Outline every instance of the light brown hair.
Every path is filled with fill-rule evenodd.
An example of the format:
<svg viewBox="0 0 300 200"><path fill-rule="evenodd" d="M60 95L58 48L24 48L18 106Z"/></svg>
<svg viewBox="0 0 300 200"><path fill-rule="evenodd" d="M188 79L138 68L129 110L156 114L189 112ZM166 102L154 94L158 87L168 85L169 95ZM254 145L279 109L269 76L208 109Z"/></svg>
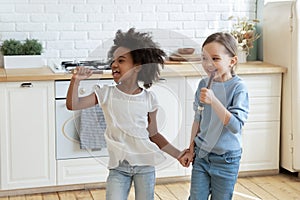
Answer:
<svg viewBox="0 0 300 200"><path fill-rule="evenodd" d="M224 46L226 50L228 55L232 57L237 56L237 47L238 47L236 39L229 33L223 32L216 32L207 37L202 46L202 49L207 44L214 42L216 42ZM231 70L231 74L235 74L236 65L234 66L233 66Z"/></svg>

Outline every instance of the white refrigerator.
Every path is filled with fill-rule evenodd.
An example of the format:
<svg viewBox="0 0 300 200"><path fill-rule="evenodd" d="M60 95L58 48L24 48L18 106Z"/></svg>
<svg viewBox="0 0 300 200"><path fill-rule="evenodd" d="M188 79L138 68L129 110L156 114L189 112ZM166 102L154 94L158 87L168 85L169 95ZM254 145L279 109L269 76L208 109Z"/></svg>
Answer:
<svg viewBox="0 0 300 200"><path fill-rule="evenodd" d="M263 8L263 56L263 60L266 62L275 64L287 67L287 73L283 75L282 102L282 106L281 115L282 113L281 126L280 166L292 172L300 172L300 15L300 0L272 0L267 1L265 0Z"/></svg>

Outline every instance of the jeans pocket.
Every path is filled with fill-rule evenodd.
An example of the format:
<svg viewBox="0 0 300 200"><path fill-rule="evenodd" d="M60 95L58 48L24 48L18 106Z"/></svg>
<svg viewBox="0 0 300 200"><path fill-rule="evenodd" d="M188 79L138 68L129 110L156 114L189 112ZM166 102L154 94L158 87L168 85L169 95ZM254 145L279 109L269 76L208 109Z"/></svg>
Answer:
<svg viewBox="0 0 300 200"><path fill-rule="evenodd" d="M233 157L229 156L227 157L225 157L225 159L226 163L230 164L239 163L239 162L241 158L241 156L237 156Z"/></svg>
<svg viewBox="0 0 300 200"><path fill-rule="evenodd" d="M241 151L235 151L233 152L229 152L224 154L224 159L226 163L231 164L239 164L241 157Z"/></svg>

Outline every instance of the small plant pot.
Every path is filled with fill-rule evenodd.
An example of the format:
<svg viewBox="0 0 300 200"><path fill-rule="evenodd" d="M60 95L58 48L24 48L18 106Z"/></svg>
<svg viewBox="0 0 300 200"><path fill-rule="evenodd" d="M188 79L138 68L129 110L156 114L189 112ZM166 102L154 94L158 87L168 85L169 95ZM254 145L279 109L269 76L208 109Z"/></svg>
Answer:
<svg viewBox="0 0 300 200"><path fill-rule="evenodd" d="M247 57L248 55L246 51L238 51L238 63L246 63L247 61Z"/></svg>
<svg viewBox="0 0 300 200"><path fill-rule="evenodd" d="M8 69L17 68L36 68L43 67L45 64L43 60L41 55L23 55L19 56L4 56L4 68Z"/></svg>

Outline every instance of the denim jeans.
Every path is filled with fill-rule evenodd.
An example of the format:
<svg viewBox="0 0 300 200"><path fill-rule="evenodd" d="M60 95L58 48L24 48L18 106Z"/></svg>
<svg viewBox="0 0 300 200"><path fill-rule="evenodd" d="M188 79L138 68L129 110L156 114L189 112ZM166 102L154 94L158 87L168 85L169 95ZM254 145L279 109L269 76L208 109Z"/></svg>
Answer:
<svg viewBox="0 0 300 200"><path fill-rule="evenodd" d="M213 153L208 153L198 152L200 151L198 147L195 147L195 157L192 170L191 182L190 195L189 200L207 200L211 194L211 200L231 200L233 195L234 188L238 175L239 168L242 150L232 151L226 153L222 155L218 155ZM204 157L200 157L199 155L205 155Z"/></svg>
<svg viewBox="0 0 300 200"><path fill-rule="evenodd" d="M106 200L127 200L130 189L133 181L135 192L135 200L154 200L155 174L155 168L152 166L133 166L129 165L127 161L123 161L117 168L109 170L109 175L107 179L106 192Z"/></svg>

